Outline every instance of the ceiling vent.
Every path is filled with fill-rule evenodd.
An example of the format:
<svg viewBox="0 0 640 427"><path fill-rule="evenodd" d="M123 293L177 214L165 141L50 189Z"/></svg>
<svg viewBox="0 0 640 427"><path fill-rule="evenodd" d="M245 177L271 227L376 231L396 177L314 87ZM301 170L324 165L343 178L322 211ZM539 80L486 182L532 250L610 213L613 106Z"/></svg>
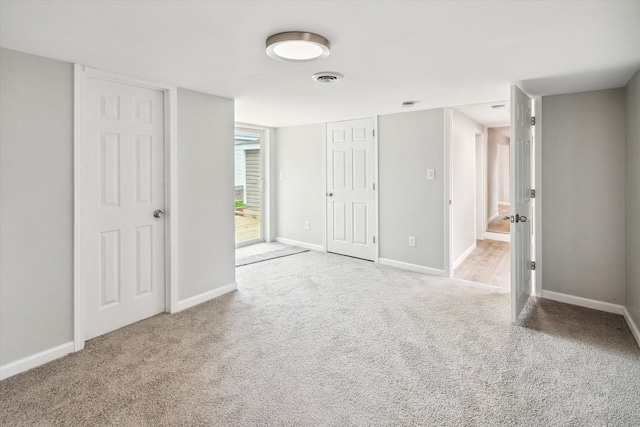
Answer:
<svg viewBox="0 0 640 427"><path fill-rule="evenodd" d="M321 83L332 83L345 77L341 74L336 72L320 72L313 75L312 78L314 80Z"/></svg>

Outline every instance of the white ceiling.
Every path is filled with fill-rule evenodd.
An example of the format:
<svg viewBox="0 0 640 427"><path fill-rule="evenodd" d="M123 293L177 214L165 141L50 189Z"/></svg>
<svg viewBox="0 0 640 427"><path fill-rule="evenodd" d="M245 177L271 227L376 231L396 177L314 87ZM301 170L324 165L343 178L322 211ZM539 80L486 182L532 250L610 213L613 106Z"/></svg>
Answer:
<svg viewBox="0 0 640 427"><path fill-rule="evenodd" d="M485 104L480 104L458 107L456 109L477 122L486 126L510 125L510 101L503 101L501 102L496 102ZM494 106L498 106L500 105L504 106L504 108L493 108Z"/></svg>
<svg viewBox="0 0 640 427"><path fill-rule="evenodd" d="M640 65L640 1L519 2L279 1L1 1L0 6L0 46L236 99L236 120L269 126L283 126L331 121L404 111L400 106L403 101L418 101L413 109L421 109L482 103L508 99L510 83L516 83L532 95L564 93L624 86ZM332 43L331 55L323 61L301 64L279 62L265 56L265 38L275 33L294 30L314 32L327 37ZM313 82L311 75L320 71L338 71L346 77L331 85Z"/></svg>

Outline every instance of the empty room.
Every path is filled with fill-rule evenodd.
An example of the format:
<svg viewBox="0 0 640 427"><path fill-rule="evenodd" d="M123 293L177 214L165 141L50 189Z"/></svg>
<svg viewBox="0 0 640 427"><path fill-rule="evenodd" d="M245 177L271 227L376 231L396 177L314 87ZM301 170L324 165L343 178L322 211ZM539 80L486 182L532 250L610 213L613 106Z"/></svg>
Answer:
<svg viewBox="0 0 640 427"><path fill-rule="evenodd" d="M640 425L640 1L34 1L0 0L0 424L9 426L340 425L511 426Z"/></svg>

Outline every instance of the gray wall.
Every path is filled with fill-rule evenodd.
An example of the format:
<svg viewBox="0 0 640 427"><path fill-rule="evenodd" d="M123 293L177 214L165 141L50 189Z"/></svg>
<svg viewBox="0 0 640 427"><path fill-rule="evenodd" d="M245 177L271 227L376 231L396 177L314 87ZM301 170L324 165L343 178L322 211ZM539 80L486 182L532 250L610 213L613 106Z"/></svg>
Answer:
<svg viewBox="0 0 640 427"><path fill-rule="evenodd" d="M476 242L476 144L476 131L484 135L484 126L480 124L458 111L452 110L451 154L452 182L452 220L451 224L452 232L452 250L453 258L451 262L455 263L468 250L475 246Z"/></svg>
<svg viewBox="0 0 640 427"><path fill-rule="evenodd" d="M639 70L628 84L626 90L626 148L625 155L626 163L625 167L626 175L626 294L626 307L636 325L640 328L640 72Z"/></svg>
<svg viewBox="0 0 640 427"><path fill-rule="evenodd" d="M73 307L73 67L69 64L0 48L0 332L0 366L68 342L72 341Z"/></svg>
<svg viewBox="0 0 640 427"><path fill-rule="evenodd" d="M444 220L444 109L429 110L379 116L379 203L380 257L440 270L444 270L444 243L445 239ZM427 180L427 169L435 169L435 180ZM416 247L408 247L408 236L416 236Z"/></svg>
<svg viewBox="0 0 640 427"><path fill-rule="evenodd" d="M0 48L0 365L4 365L69 342L73 340L73 69L71 64ZM179 248L179 300L185 299L234 282L233 153L234 106L231 100L180 89L178 94Z"/></svg>
<svg viewBox="0 0 640 427"><path fill-rule="evenodd" d="M232 100L182 89L178 89L178 155L179 251L178 262L179 300L183 300L235 282L235 245L233 204L234 198L234 104Z"/></svg>
<svg viewBox="0 0 640 427"><path fill-rule="evenodd" d="M542 102L542 208L542 291L552 291L622 305L625 300L625 112L623 88L565 95L543 97Z"/></svg>
<svg viewBox="0 0 640 427"><path fill-rule="evenodd" d="M275 130L275 183L276 205L276 237L284 238L316 245L324 246L324 216L325 202L323 177L324 161L324 141L326 128L324 124L317 124L305 126L280 128ZM310 230L304 229L305 221L310 221Z"/></svg>

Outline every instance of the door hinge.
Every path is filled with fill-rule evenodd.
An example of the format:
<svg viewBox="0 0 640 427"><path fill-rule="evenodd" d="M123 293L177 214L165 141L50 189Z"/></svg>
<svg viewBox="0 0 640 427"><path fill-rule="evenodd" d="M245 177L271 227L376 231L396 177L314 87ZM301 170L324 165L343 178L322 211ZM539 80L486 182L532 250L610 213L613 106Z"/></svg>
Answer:
<svg viewBox="0 0 640 427"><path fill-rule="evenodd" d="M531 119L531 125L534 126L535 126L536 122L536 120L535 116L532 116Z"/></svg>
<svg viewBox="0 0 640 427"><path fill-rule="evenodd" d="M373 241L374 245L376 242L376 238L377 237L373 236Z"/></svg>
<svg viewBox="0 0 640 427"><path fill-rule="evenodd" d="M376 184L374 183L373 183L373 188L374 192L376 188Z"/></svg>
<svg viewBox="0 0 640 427"><path fill-rule="evenodd" d="M535 261L531 261L530 268L532 270L536 270L536 263Z"/></svg>
<svg viewBox="0 0 640 427"><path fill-rule="evenodd" d="M372 132L373 137L375 137L375 129L373 129Z"/></svg>
<svg viewBox="0 0 640 427"><path fill-rule="evenodd" d="M531 196L529 197L534 198L536 197L536 191L535 189L531 189Z"/></svg>

